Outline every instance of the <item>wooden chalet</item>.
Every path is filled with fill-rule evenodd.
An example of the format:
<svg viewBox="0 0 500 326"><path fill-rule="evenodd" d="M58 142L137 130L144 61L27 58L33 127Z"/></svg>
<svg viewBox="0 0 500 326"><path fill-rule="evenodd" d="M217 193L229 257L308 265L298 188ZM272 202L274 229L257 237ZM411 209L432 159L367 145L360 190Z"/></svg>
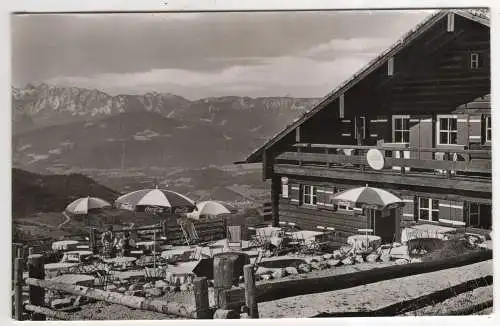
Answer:
<svg viewBox="0 0 500 326"><path fill-rule="evenodd" d="M490 16L480 10L443 10L432 15L351 78L323 98L318 105L293 122L250 155L243 163L263 162L263 180L271 179L272 216L275 226L281 220L295 223L305 229L315 229L318 225L334 227L339 233L348 236L367 226L387 241L400 237L401 229L417 222L489 230L492 224L492 198L490 88ZM404 200L404 207L375 213L368 217L357 213L352 207L337 205L331 199L336 192L367 185L387 190ZM375 156L366 155L370 149L377 149Z"/></svg>

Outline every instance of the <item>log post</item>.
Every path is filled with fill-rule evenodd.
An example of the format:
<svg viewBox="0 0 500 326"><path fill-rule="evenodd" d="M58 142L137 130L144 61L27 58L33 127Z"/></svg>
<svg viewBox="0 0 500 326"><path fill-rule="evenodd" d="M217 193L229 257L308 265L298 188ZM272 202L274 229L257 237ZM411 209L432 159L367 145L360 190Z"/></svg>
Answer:
<svg viewBox="0 0 500 326"><path fill-rule="evenodd" d="M14 262L14 286L15 290L14 303L14 316L15 320L22 321L23 309L22 291L23 281L23 257L17 257ZM17 249L22 249L21 247Z"/></svg>
<svg viewBox="0 0 500 326"><path fill-rule="evenodd" d="M196 319L211 319L210 316L209 300L208 291L208 283L206 277L196 277L193 282L194 286L195 303L196 315Z"/></svg>
<svg viewBox="0 0 500 326"><path fill-rule="evenodd" d="M279 204L280 192L281 180L278 176L274 175L273 176L271 180L271 205L272 212L273 226L278 227L279 225Z"/></svg>
<svg viewBox="0 0 500 326"><path fill-rule="evenodd" d="M44 266L44 259L43 255L37 254L33 254L28 257L28 270L29 278L44 280L45 279ZM29 288L29 304L36 306L43 306L45 293L44 288L30 285ZM38 313L33 313L31 320L36 321L42 321L46 320L45 315Z"/></svg>
<svg viewBox="0 0 500 326"><path fill-rule="evenodd" d="M235 263L238 258L238 254L230 253L222 253L214 256L213 274L214 276L214 293L215 305L220 308L222 303L221 299L221 295L225 289L229 289L233 286L234 282L234 275Z"/></svg>
<svg viewBox="0 0 500 326"><path fill-rule="evenodd" d="M245 295L245 299L246 305L248 309L248 314L250 318L259 318L258 309L258 304L256 296L255 275L254 266L250 264L244 265L244 277Z"/></svg>

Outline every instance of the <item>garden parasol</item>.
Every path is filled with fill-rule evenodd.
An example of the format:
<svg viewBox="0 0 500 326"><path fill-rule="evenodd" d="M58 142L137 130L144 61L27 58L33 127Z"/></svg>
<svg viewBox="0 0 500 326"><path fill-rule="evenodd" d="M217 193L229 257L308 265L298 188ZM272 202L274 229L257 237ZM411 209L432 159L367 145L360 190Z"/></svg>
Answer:
<svg viewBox="0 0 500 326"><path fill-rule="evenodd" d="M236 208L229 204L221 201L203 201L196 204L196 209L192 212L187 214L187 217L195 220L199 220L201 216L216 216L224 214L230 214L236 212Z"/></svg>

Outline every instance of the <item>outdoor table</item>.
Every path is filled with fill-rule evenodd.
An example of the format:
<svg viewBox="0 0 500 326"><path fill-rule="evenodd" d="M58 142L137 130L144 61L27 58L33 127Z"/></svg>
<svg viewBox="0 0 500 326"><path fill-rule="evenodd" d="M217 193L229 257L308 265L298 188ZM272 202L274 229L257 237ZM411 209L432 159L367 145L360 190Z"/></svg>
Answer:
<svg viewBox="0 0 500 326"><path fill-rule="evenodd" d="M70 272L73 268L77 267L81 264L79 263L49 263L44 265L45 272L48 277L56 276L59 275L63 273L70 273Z"/></svg>
<svg viewBox="0 0 500 326"><path fill-rule="evenodd" d="M66 274L58 276L57 276L51 279L51 281L68 284L72 284L89 287L92 287L94 283L95 279L93 276L82 274Z"/></svg>
<svg viewBox="0 0 500 326"><path fill-rule="evenodd" d="M401 236L401 242L406 243L410 240L418 238L431 238L446 239L447 234L456 232L456 228L442 226L429 224L423 224L421 225L417 225L403 229Z"/></svg>
<svg viewBox="0 0 500 326"><path fill-rule="evenodd" d="M267 239L269 239L274 236L281 231L281 228L279 227L265 227L263 228L257 228L256 230L256 234L261 237Z"/></svg>
<svg viewBox="0 0 500 326"><path fill-rule="evenodd" d="M133 263L138 259L135 257L117 257L113 258L107 258L102 260L106 263L112 264L115 266L120 266L123 268L129 267L133 265Z"/></svg>
<svg viewBox="0 0 500 326"><path fill-rule="evenodd" d="M91 251L81 250L77 251L71 251L65 252L61 261L62 262L74 262L78 263L81 262L87 258L90 258L93 254Z"/></svg>
<svg viewBox="0 0 500 326"><path fill-rule="evenodd" d="M316 240L316 236L323 234L323 232L316 231L302 230L300 231L292 232L292 235L297 239L304 239L306 243L309 242L315 241Z"/></svg>
<svg viewBox="0 0 500 326"><path fill-rule="evenodd" d="M148 250L152 250L156 248L158 251L160 247L160 242L156 241L141 241L143 242L138 242L136 243L136 247L139 249ZM156 243L156 247L155 245Z"/></svg>
<svg viewBox="0 0 500 326"><path fill-rule="evenodd" d="M75 240L64 240L60 241L57 241L52 243L52 250L63 251L65 251L77 249L77 246L79 242Z"/></svg>
<svg viewBox="0 0 500 326"><path fill-rule="evenodd" d="M195 277L194 270L198 264L197 260L193 262L189 262L181 263L177 266L173 266L169 265L166 270L165 276L165 280L171 283L176 285L180 285L185 283L191 280Z"/></svg>
<svg viewBox="0 0 500 326"><path fill-rule="evenodd" d="M372 235L363 235L359 234L357 235L349 236L347 239L347 244L351 245L354 249L356 251L360 250L364 250L370 247L374 249L379 247L381 244L381 238L380 236Z"/></svg>
<svg viewBox="0 0 500 326"><path fill-rule="evenodd" d="M178 247L173 249L164 251L161 253L161 257L167 259L176 259L182 256L192 253L194 250L193 248L186 246L181 246L183 247Z"/></svg>

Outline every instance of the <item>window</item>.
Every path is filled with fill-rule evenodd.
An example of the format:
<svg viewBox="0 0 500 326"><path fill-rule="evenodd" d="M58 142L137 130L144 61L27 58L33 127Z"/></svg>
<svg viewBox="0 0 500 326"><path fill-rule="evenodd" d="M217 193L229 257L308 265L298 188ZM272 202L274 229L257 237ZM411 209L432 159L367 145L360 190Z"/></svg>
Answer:
<svg viewBox="0 0 500 326"><path fill-rule="evenodd" d="M394 116L393 119L393 139L395 143L409 143L410 134L409 127L409 120L410 120L408 116Z"/></svg>
<svg viewBox="0 0 500 326"><path fill-rule="evenodd" d="M470 203L469 206L469 215L468 224L473 227L476 226L476 227L480 225L480 205L476 203Z"/></svg>
<svg viewBox="0 0 500 326"><path fill-rule="evenodd" d="M485 141L487 142L491 142L492 137L491 128L491 116L487 115L485 119Z"/></svg>
<svg viewBox="0 0 500 326"><path fill-rule="evenodd" d="M470 56L470 68L473 69L478 69L480 66L479 61L479 57L480 59L479 53L471 53Z"/></svg>
<svg viewBox="0 0 500 326"><path fill-rule="evenodd" d="M345 205L337 205L337 209L340 210L349 211L353 211L353 208ZM336 190L335 188L335 193L339 193L345 191L346 189L341 188L337 188Z"/></svg>
<svg viewBox="0 0 500 326"><path fill-rule="evenodd" d="M361 121L360 120L361 130L361 139L365 139L366 137L366 117L359 117ZM358 132L357 128L356 119L354 121L354 127L355 138L357 139Z"/></svg>
<svg viewBox="0 0 500 326"><path fill-rule="evenodd" d="M317 203L317 189L315 186L305 185L304 184L303 195L303 203L309 205L316 205Z"/></svg>
<svg viewBox="0 0 500 326"><path fill-rule="evenodd" d="M419 198L419 214L418 216L420 220L430 221L434 221L438 222L439 220L439 200L436 200L428 198Z"/></svg>
<svg viewBox="0 0 500 326"><path fill-rule="evenodd" d="M437 136L438 140L438 144L442 145L457 144L457 133L458 135L457 126L457 118L453 116L438 116L438 124L437 128L438 134Z"/></svg>

